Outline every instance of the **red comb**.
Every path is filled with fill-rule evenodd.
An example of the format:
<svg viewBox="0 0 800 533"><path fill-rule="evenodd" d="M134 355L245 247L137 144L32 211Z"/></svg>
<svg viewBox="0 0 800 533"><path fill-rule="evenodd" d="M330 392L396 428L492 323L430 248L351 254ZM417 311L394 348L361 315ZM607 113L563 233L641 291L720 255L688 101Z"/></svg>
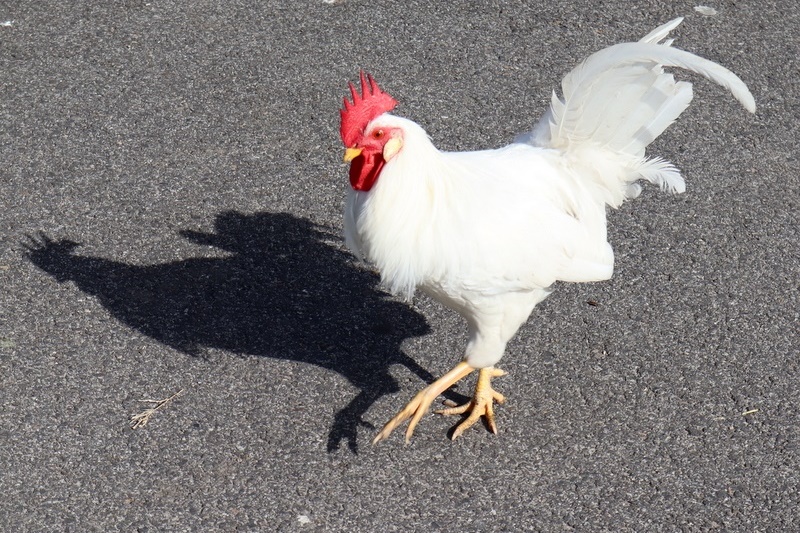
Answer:
<svg viewBox="0 0 800 533"><path fill-rule="evenodd" d="M341 124L340 133L345 146L350 147L355 145L369 122L378 116L393 109L397 103L391 96L383 92L371 76L360 71L361 91L360 96L352 82L349 85L352 98L352 102L344 97L344 108L340 110L341 116Z"/></svg>

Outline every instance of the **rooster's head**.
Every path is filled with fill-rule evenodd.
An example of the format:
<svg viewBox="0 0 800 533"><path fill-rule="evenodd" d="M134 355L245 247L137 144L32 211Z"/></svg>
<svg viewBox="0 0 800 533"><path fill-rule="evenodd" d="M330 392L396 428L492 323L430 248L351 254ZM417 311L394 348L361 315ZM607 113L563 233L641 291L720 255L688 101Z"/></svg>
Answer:
<svg viewBox="0 0 800 533"><path fill-rule="evenodd" d="M341 126L340 133L346 149L344 160L351 163L350 172L350 180L352 188L359 191L369 191L375 183L384 164L399 152L403 144L402 129L380 124L380 121L375 119L392 110L398 104L391 96L381 90L372 77L362 71L360 76L361 86L361 95L352 83L349 84L352 100L344 99L344 107L341 111Z"/></svg>

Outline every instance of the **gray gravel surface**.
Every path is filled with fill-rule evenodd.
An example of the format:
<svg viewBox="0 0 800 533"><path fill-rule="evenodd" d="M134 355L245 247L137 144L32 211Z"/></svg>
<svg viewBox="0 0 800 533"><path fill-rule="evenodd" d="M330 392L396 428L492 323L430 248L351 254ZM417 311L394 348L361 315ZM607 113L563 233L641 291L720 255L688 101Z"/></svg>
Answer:
<svg viewBox="0 0 800 533"><path fill-rule="evenodd" d="M800 525L798 318L798 176L800 19L794 2L720 1L713 17L697 13L694 2L428 2L139 0L66 2L0 1L0 431L0 528L4 531L436 531L799 531ZM417 389L459 360L466 327L453 313L420 296L408 305L379 291L374 274L353 262L340 239L347 177L338 132L338 109L347 84L364 67L401 102L396 112L422 123L440 148L458 150L501 146L540 116L560 78L579 60L603 46L634 39L679 14L688 17L676 33L677 45L729 66L748 83L760 108L750 116L722 89L695 76L695 103L650 150L676 163L687 175L688 193L669 197L652 188L610 216L618 272L608 283L559 286L510 345L496 387L510 399L498 412L499 436L477 427L453 443L446 438L453 419L426 417L408 447L399 434L373 448L373 434ZM181 391L140 429L131 430L129 417ZM452 394L469 393L470 380Z"/></svg>

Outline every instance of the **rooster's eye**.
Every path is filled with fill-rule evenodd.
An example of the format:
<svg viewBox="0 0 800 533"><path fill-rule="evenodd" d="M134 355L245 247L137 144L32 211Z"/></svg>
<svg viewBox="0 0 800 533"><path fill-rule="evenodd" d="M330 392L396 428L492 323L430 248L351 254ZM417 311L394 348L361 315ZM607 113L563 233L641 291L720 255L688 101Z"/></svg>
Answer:
<svg viewBox="0 0 800 533"><path fill-rule="evenodd" d="M384 131L382 130L376 130L372 133L372 137L375 139L381 139L384 135Z"/></svg>

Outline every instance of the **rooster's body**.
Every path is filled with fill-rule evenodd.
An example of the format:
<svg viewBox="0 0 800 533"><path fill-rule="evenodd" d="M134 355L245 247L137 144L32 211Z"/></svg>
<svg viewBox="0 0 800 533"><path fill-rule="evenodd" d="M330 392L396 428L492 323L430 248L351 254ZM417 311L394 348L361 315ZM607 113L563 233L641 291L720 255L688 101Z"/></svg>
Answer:
<svg viewBox="0 0 800 533"><path fill-rule="evenodd" d="M392 292L411 296L417 287L460 314L468 321L470 335L463 362L423 391L385 427L375 440L383 439L398 425L411 416L407 439L435 396L476 368L481 369L474 400L444 413L473 412L453 436L485 414L493 431L492 400L502 401L502 396L490 389L489 378L503 373L493 367L501 358L507 344L556 281L585 282L610 279L615 259L606 233L606 206L616 207L639 193L637 181L642 179L678 193L684 191L684 182L677 169L662 160L645 158L645 147L678 117L692 99L691 85L663 72L662 65L689 68L727 87L748 110L755 111L754 100L741 79L719 65L661 43L681 19L677 19L652 32L639 42L617 45L597 52L562 80L563 98L553 95L551 107L534 129L503 149L452 153L437 151L422 128L410 120L388 114L396 102L362 75L362 96L351 87L354 103L344 102L342 136L348 149L346 159L351 161L351 185L345 210L345 234L352 251L378 268L385 286Z"/></svg>

